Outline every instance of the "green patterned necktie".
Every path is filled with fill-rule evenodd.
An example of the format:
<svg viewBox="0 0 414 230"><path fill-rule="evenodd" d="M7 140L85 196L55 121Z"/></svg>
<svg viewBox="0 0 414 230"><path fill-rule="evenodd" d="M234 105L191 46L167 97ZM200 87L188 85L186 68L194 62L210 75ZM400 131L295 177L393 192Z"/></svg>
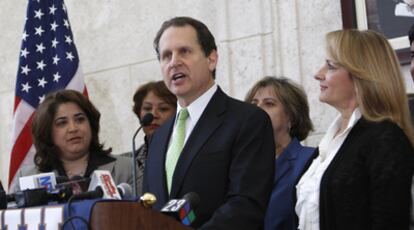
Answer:
<svg viewBox="0 0 414 230"><path fill-rule="evenodd" d="M166 171L168 191L170 194L174 171L178 160L184 145L184 142L186 134L186 121L189 115L188 110L184 108L180 110L177 122L176 131L174 135L166 156Z"/></svg>

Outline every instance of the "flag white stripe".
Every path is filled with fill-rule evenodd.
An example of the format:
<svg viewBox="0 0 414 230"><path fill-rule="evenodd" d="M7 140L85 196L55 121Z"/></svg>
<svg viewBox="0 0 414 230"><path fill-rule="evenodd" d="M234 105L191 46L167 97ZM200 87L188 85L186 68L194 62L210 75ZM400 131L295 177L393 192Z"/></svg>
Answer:
<svg viewBox="0 0 414 230"><path fill-rule="evenodd" d="M84 89L85 85L83 76L81 68L79 64L76 72L74 76L66 87L66 89L71 89L79 91L82 93Z"/></svg>
<svg viewBox="0 0 414 230"><path fill-rule="evenodd" d="M13 146L16 141L22 130L26 124L32 114L35 110L34 108L25 101L21 100L16 109L15 112L13 119L13 125L12 140Z"/></svg>

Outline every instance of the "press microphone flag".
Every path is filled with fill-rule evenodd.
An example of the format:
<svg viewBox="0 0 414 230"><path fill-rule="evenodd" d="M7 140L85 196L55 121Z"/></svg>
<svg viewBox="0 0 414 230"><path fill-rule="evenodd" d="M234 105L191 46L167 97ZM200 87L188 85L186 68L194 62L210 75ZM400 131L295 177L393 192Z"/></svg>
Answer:
<svg viewBox="0 0 414 230"><path fill-rule="evenodd" d="M195 219L196 218L194 210L198 205L200 201L199 195L194 192L191 192L184 195L182 199L173 199L167 202L161 210L161 213L171 216L178 220L183 224L189 226Z"/></svg>
<svg viewBox="0 0 414 230"><path fill-rule="evenodd" d="M109 171L105 170L95 170L92 175L90 184L88 190L88 191L92 191L96 190L97 187L101 187L103 194L102 198L115 199L121 199L121 196Z"/></svg>
<svg viewBox="0 0 414 230"><path fill-rule="evenodd" d="M50 173L43 173L29 176L21 177L19 179L20 186L20 190L33 189L41 188L45 188L50 192L51 192L55 189L56 183L56 177L54 173L52 172L48 172Z"/></svg>

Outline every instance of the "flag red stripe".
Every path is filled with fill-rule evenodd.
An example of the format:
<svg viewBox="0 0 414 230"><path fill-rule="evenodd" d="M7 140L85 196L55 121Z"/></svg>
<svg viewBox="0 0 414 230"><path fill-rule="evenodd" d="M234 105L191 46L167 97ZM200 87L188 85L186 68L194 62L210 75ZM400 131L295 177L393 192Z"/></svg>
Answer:
<svg viewBox="0 0 414 230"><path fill-rule="evenodd" d="M84 87L83 94L84 96L88 98L88 92L86 87Z"/></svg>
<svg viewBox="0 0 414 230"><path fill-rule="evenodd" d="M15 112L21 100L21 98L17 96L15 96L14 111Z"/></svg>
<svg viewBox="0 0 414 230"><path fill-rule="evenodd" d="M11 157L9 172L9 184L10 184L18 170L21 164L25 158L28 152L32 145L31 128L32 121L34 113L32 113L32 114L22 130L13 146Z"/></svg>

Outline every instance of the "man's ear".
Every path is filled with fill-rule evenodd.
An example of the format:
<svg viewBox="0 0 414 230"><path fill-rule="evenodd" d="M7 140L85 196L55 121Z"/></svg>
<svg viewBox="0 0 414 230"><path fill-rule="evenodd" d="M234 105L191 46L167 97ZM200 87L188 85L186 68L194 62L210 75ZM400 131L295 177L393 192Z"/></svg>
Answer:
<svg viewBox="0 0 414 230"><path fill-rule="evenodd" d="M214 71L212 70L216 69L216 67L218 59L218 55L216 50L214 50L208 55L207 60L210 71Z"/></svg>

